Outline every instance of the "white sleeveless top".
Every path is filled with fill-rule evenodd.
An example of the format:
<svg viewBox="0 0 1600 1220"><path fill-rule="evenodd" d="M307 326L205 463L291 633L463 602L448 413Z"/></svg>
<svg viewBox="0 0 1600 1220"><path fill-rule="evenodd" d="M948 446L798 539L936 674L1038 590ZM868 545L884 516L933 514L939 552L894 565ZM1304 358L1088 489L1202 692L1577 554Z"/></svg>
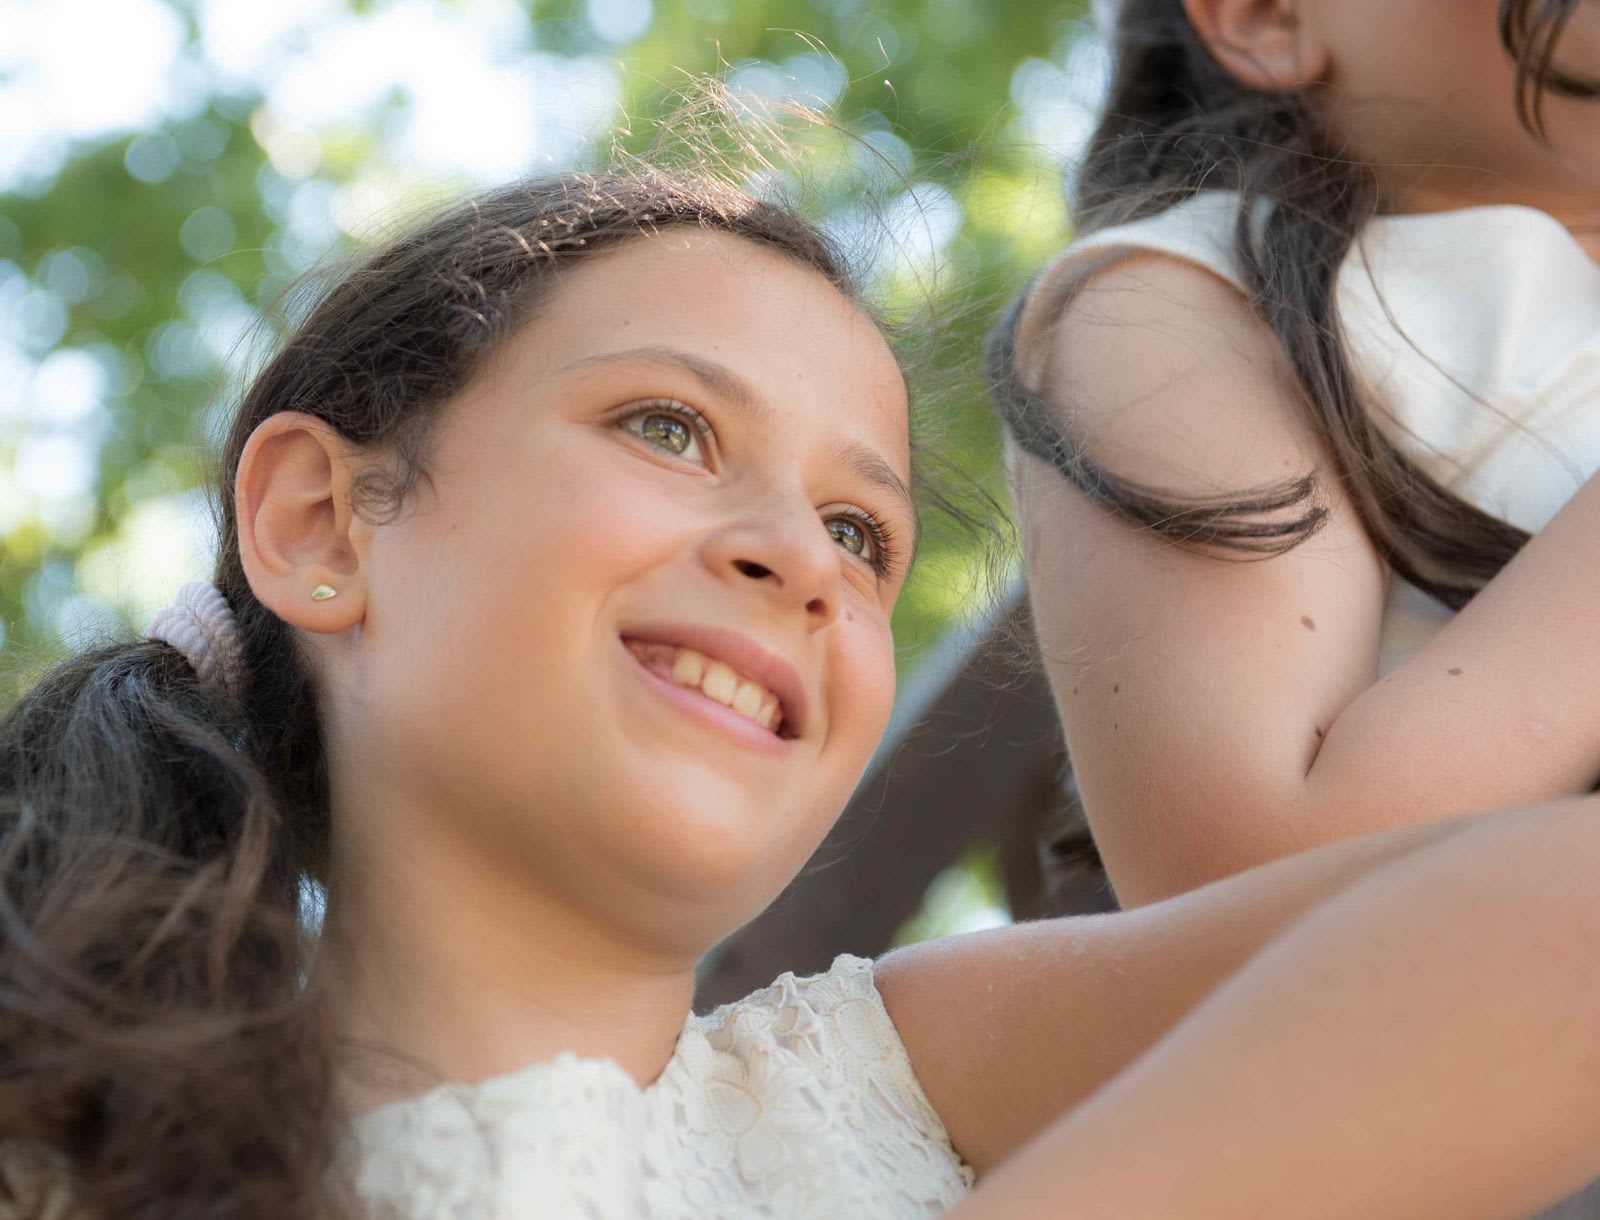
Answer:
<svg viewBox="0 0 1600 1220"><path fill-rule="evenodd" d="M974 1182L919 1083L873 980L871 961L841 955L826 974L800 979L787 972L767 988L704 1017L690 1016L662 1076L642 1090L616 1062L564 1055L473 1085L450 1084L359 1116L350 1124L357 1188L376 1215L421 1220L704 1220L755 1217L915 1220L939 1215L960 1201Z"/></svg>
<svg viewBox="0 0 1600 1220"><path fill-rule="evenodd" d="M1600 267L1554 217L1522 206L1490 206L1439 213L1379 216L1367 223L1337 276L1337 301L1353 366L1387 435L1407 456L1447 488L1478 507L1532 533L1542 528L1600 465ZM1238 200L1232 192L1207 191L1151 217L1086 235L1071 246L1064 259L1119 246L1156 250L1202 266L1243 290L1243 275L1232 247ZM1406 660L1452 616L1446 606L1392 574L1379 648L1381 674Z"/></svg>

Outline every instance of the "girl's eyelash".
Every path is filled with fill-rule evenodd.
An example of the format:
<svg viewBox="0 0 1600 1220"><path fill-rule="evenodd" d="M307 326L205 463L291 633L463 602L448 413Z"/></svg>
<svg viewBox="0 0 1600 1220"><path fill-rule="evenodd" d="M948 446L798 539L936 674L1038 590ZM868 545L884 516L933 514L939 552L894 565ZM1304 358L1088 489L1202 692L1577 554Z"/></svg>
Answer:
<svg viewBox="0 0 1600 1220"><path fill-rule="evenodd" d="M836 518L844 517L864 528L871 540L873 554L869 561L869 565L880 579L888 577L898 565L899 555L895 532L887 523L865 508L853 507L831 515Z"/></svg>

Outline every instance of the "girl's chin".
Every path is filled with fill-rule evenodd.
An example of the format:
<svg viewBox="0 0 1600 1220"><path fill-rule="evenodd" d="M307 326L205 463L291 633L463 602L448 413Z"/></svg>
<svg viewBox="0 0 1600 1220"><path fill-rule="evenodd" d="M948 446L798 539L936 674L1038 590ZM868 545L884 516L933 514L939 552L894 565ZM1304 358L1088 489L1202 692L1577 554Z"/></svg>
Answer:
<svg viewBox="0 0 1600 1220"><path fill-rule="evenodd" d="M779 798L771 790L757 791L728 777L682 769L665 758L661 767L617 795L618 804L630 811L615 827L616 849L626 856L643 889L729 910L735 926L759 912L800 870L835 820L836 810L824 819Z"/></svg>

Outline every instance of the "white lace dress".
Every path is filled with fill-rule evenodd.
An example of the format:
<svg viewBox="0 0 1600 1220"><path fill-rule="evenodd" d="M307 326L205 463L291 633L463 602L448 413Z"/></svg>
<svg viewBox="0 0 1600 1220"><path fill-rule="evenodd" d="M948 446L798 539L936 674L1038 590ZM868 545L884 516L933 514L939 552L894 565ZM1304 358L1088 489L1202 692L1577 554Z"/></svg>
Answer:
<svg viewBox="0 0 1600 1220"><path fill-rule="evenodd" d="M690 1017L664 1073L644 1090L615 1062L564 1055L473 1085L447 1085L362 1115L351 1124L358 1188L376 1214L415 1220L713 1220L748 1217L908 1220L939 1215L961 1200L973 1182L918 1082L864 959L841 955L828 973L800 980L787 973L767 988L704 1017Z"/></svg>

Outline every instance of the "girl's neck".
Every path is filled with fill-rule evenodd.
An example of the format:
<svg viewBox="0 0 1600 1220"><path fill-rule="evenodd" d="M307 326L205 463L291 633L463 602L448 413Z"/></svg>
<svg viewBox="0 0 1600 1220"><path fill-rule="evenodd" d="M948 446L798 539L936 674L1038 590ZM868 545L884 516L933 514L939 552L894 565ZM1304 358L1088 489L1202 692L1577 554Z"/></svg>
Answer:
<svg viewBox="0 0 1600 1220"><path fill-rule="evenodd" d="M364 854L362 882L336 877L314 973L329 985L334 1033L345 1044L389 1050L427 1067L421 1072L396 1073L385 1063L382 1075L356 1069L367 1057L352 1054L338 1084L341 1111L351 1117L449 1081L475 1083L566 1053L615 1060L642 1088L656 1079L670 1059L693 1000L693 960L629 942L485 861L434 843L423 851L412 838L404 851L380 861Z"/></svg>

